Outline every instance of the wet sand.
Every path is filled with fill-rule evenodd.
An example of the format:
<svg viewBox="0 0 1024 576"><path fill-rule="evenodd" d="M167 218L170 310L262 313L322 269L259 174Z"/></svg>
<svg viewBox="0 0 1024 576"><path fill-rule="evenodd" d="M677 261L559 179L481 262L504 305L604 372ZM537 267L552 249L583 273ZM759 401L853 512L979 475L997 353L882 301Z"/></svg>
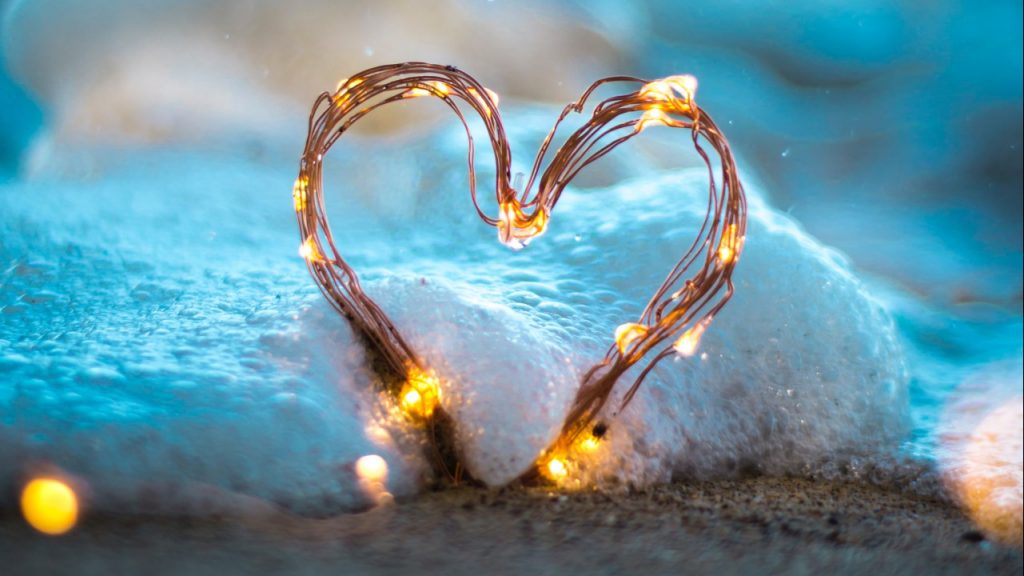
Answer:
<svg viewBox="0 0 1024 576"><path fill-rule="evenodd" d="M56 538L37 535L8 510L0 522L0 574L423 574L866 574L1022 574L1022 551L986 540L957 508L947 503L866 485L769 478L731 482L683 483L624 493L559 493L541 489L508 489L497 491L463 488L431 493L366 512L314 520L272 510L232 517L188 517L90 516L70 534Z"/></svg>

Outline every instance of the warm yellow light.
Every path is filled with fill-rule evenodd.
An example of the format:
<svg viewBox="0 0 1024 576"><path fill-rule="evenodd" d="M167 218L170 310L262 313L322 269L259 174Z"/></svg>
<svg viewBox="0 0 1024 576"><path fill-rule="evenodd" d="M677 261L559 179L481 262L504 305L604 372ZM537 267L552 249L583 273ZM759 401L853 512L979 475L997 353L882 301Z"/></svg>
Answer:
<svg viewBox="0 0 1024 576"><path fill-rule="evenodd" d="M651 100L660 101L669 101L672 97L672 88L665 80L657 80L644 85L640 91L640 95L646 97Z"/></svg>
<svg viewBox="0 0 1024 576"><path fill-rule="evenodd" d="M691 75L677 75L646 83L638 93L651 101L660 102L671 102L684 108L693 100L698 84L697 79Z"/></svg>
<svg viewBox="0 0 1024 576"><path fill-rule="evenodd" d="M402 403L404 407L408 407L417 406L422 402L422 395L418 391L414 389L409 389L404 395L402 399Z"/></svg>
<svg viewBox="0 0 1024 576"><path fill-rule="evenodd" d="M434 95L440 97L446 97L450 92L450 88L448 84L440 81L432 81L426 84L430 87L415 87L410 89L403 94L403 98L415 98L425 96ZM493 95L495 105L497 102L497 96ZM476 92L473 90L474 96L476 96Z"/></svg>
<svg viewBox="0 0 1024 576"><path fill-rule="evenodd" d="M367 483L382 483L386 480L388 472L388 466L386 461L378 455L371 454L359 458L355 464L355 471L360 481Z"/></svg>
<svg viewBox="0 0 1024 576"><path fill-rule="evenodd" d="M348 99L350 90L364 81L359 78L353 79L343 78L338 83L336 88L335 103L339 106L343 105Z"/></svg>
<svg viewBox="0 0 1024 576"><path fill-rule="evenodd" d="M299 251L299 255L310 262L315 262L323 260L322 256L317 248L314 238L310 235L300 246Z"/></svg>
<svg viewBox="0 0 1024 576"><path fill-rule="evenodd" d="M499 219L498 226L499 238L502 243L516 250L523 248L533 239L543 234L546 230L548 222L548 212L542 207L537 209L533 215L527 216L522 210L518 200L513 200L501 203L499 207Z"/></svg>
<svg viewBox="0 0 1024 576"><path fill-rule="evenodd" d="M496 108L499 104L500 100L498 94L494 91L485 87L484 90ZM471 87L466 90L484 106L488 105L483 97L475 88Z"/></svg>
<svg viewBox="0 0 1024 576"><path fill-rule="evenodd" d="M413 98L432 95L431 91L425 88L415 87L410 89L402 95L405 98Z"/></svg>
<svg viewBox="0 0 1024 576"><path fill-rule="evenodd" d="M717 255L721 264L728 264L738 257L738 253L742 246L744 238L737 236L737 225L734 223L728 225L721 238Z"/></svg>
<svg viewBox="0 0 1024 576"><path fill-rule="evenodd" d="M74 527L77 521L79 510L77 496L69 485L59 480L51 478L39 478L31 481L26 485L22 492L21 501L22 512L27 522L35 529L45 534L54 535L64 534Z"/></svg>
<svg viewBox="0 0 1024 576"><path fill-rule="evenodd" d="M649 125L672 125L674 121L659 107L654 107L645 111L637 123L635 129L638 133L643 130Z"/></svg>
<svg viewBox="0 0 1024 576"><path fill-rule="evenodd" d="M355 464L355 470L360 486L365 494L376 504L383 504L393 501L393 496L388 492L386 484L388 473L388 464L380 455L370 454L359 458Z"/></svg>
<svg viewBox="0 0 1024 576"><path fill-rule="evenodd" d="M685 332L682 335L675 343L673 347L677 353L684 357L688 357L693 356L698 348L702 336L705 330L709 320L705 319L693 326Z"/></svg>
<svg viewBox="0 0 1024 576"><path fill-rule="evenodd" d="M593 435L589 435L580 442L579 443L579 447L582 451L587 452L592 452L596 451L599 447L599 440L595 437Z"/></svg>
<svg viewBox="0 0 1024 576"><path fill-rule="evenodd" d="M359 78L354 79L342 78L337 85L337 91L347 91L363 83L363 79Z"/></svg>
<svg viewBox="0 0 1024 576"><path fill-rule="evenodd" d="M295 211L299 212L305 209L306 205L308 181L308 177L304 176L295 181L293 188L293 198Z"/></svg>
<svg viewBox="0 0 1024 576"><path fill-rule="evenodd" d="M698 86L698 82L696 77L686 74L688 75L679 75L666 78L665 81L672 85L674 89L680 92L688 100L692 100L696 93Z"/></svg>
<svg viewBox="0 0 1024 576"><path fill-rule="evenodd" d="M436 376L424 372L418 369L411 369L409 377L400 394L402 410L408 415L416 418L425 419L430 417L439 403L440 395L440 381Z"/></svg>
<svg viewBox="0 0 1024 576"><path fill-rule="evenodd" d="M991 537L1008 545L1020 546L1024 529L1024 501L1022 487L1024 480L1021 467L1024 423L1024 404L1021 397L1017 396L989 413L971 433L960 457L961 464L957 469L956 485L969 515L982 530Z"/></svg>
<svg viewBox="0 0 1024 576"><path fill-rule="evenodd" d="M568 473L568 469L566 463L562 460L558 458L552 458L547 462L546 469L550 478L557 481L565 478Z"/></svg>
<svg viewBox="0 0 1024 576"><path fill-rule="evenodd" d="M635 340L644 336L648 332L649 328L645 325L634 323L626 323L617 327L614 333L614 338L619 350L621 354L625 354L626 351Z"/></svg>
<svg viewBox="0 0 1024 576"><path fill-rule="evenodd" d="M488 117L492 115L491 106L486 101L486 99L474 87L469 87L467 91L485 110ZM499 103L499 98L497 93L490 89L484 88L486 93L494 107L497 107Z"/></svg>

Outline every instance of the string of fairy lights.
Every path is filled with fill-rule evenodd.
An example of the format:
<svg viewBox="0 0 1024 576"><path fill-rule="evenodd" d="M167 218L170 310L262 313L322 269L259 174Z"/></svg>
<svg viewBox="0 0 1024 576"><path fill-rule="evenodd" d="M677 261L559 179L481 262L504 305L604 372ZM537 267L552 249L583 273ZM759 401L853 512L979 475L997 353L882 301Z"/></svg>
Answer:
<svg viewBox="0 0 1024 576"><path fill-rule="evenodd" d="M540 457L523 479L545 478L559 483L571 473L574 452L597 450L613 418L627 406L655 365L675 353L686 358L695 354L704 331L733 294L732 275L743 247L746 227L746 201L728 142L712 119L695 103L696 79L691 76L673 76L652 82L620 75L595 81L579 99L565 107L541 145L525 185L518 191L512 181L511 153L498 108L498 96L467 73L451 66L412 62L370 68L340 82L334 91L319 94L312 109L293 197L301 239L300 252L322 293L365 339L388 394L411 422L428 429L436 471L457 481L463 477L454 440L453 425L442 407L439 378L403 337L384 311L362 290L357 275L340 254L332 236L324 204L323 167L326 153L354 124L382 106L418 97L437 97L451 109L464 127L468 143L469 193L482 222L497 229L500 242L519 250L544 233L562 192L580 171L651 126L664 126L688 130L693 147L706 166L708 178L708 210L697 235L648 302L638 320L618 326L605 356L585 373L557 440ZM478 202L473 134L464 110L471 109L483 123L494 156L497 215L487 215ZM572 113L582 113L587 100L602 86L624 84L636 88L598 102L589 116L545 162L560 124ZM625 372L648 359L614 408L607 406L613 391Z"/></svg>

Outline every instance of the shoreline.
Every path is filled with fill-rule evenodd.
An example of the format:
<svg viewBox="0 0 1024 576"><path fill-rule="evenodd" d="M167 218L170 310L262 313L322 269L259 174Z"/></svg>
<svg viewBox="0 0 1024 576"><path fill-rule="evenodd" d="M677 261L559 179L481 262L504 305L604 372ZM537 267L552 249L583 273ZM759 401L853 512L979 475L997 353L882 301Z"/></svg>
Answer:
<svg viewBox="0 0 1024 576"><path fill-rule="evenodd" d="M945 502L860 483L761 477L743 480L676 483L626 492L569 492L515 488L496 490L458 488L428 493L365 512L314 520L275 510L247 516L180 517L116 515L89 516L70 534L55 538L37 535L10 511L0 521L0 558L5 559L4 574L228 574L379 574L414 573L474 574L513 573L546 574L696 573L849 574L1020 574L1024 568L1021 551L986 539L957 507Z"/></svg>

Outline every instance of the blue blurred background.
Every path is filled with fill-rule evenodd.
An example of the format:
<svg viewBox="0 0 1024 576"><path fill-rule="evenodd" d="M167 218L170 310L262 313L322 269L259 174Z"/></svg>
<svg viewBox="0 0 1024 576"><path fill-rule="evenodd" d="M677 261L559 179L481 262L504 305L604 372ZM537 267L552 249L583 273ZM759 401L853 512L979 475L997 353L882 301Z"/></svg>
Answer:
<svg viewBox="0 0 1024 576"><path fill-rule="evenodd" d="M86 4L46 0L0 3L6 15L3 31L4 72L0 73L0 168L7 176L33 173L28 152L34 137L58 142L121 139L214 141L225 114L212 119L219 98L235 99L252 84L271 93L275 101L260 110L241 111L233 132L252 130L283 107L301 111L312 95L349 71L401 59L449 60L483 78L506 97L565 103L598 74L626 73L649 77L686 72L700 77L702 102L726 128L749 173L761 178L774 204L798 218L814 235L848 253L862 270L887 278L935 303L986 302L1020 312L1022 293L1022 62L1021 3L1012 1L704 2L585 0L554 3L450 0L429 5L409 1L302 2L283 8L269 2L137 2L102 0ZM139 120L140 101L178 112L155 127ZM141 76L133 56L153 73Z"/></svg>
<svg viewBox="0 0 1024 576"><path fill-rule="evenodd" d="M0 133L0 177L8 179L16 172L21 155L32 137L41 127L43 120L42 113L39 107L23 89L11 79L5 67L0 72L0 108L3 114L3 129Z"/></svg>

